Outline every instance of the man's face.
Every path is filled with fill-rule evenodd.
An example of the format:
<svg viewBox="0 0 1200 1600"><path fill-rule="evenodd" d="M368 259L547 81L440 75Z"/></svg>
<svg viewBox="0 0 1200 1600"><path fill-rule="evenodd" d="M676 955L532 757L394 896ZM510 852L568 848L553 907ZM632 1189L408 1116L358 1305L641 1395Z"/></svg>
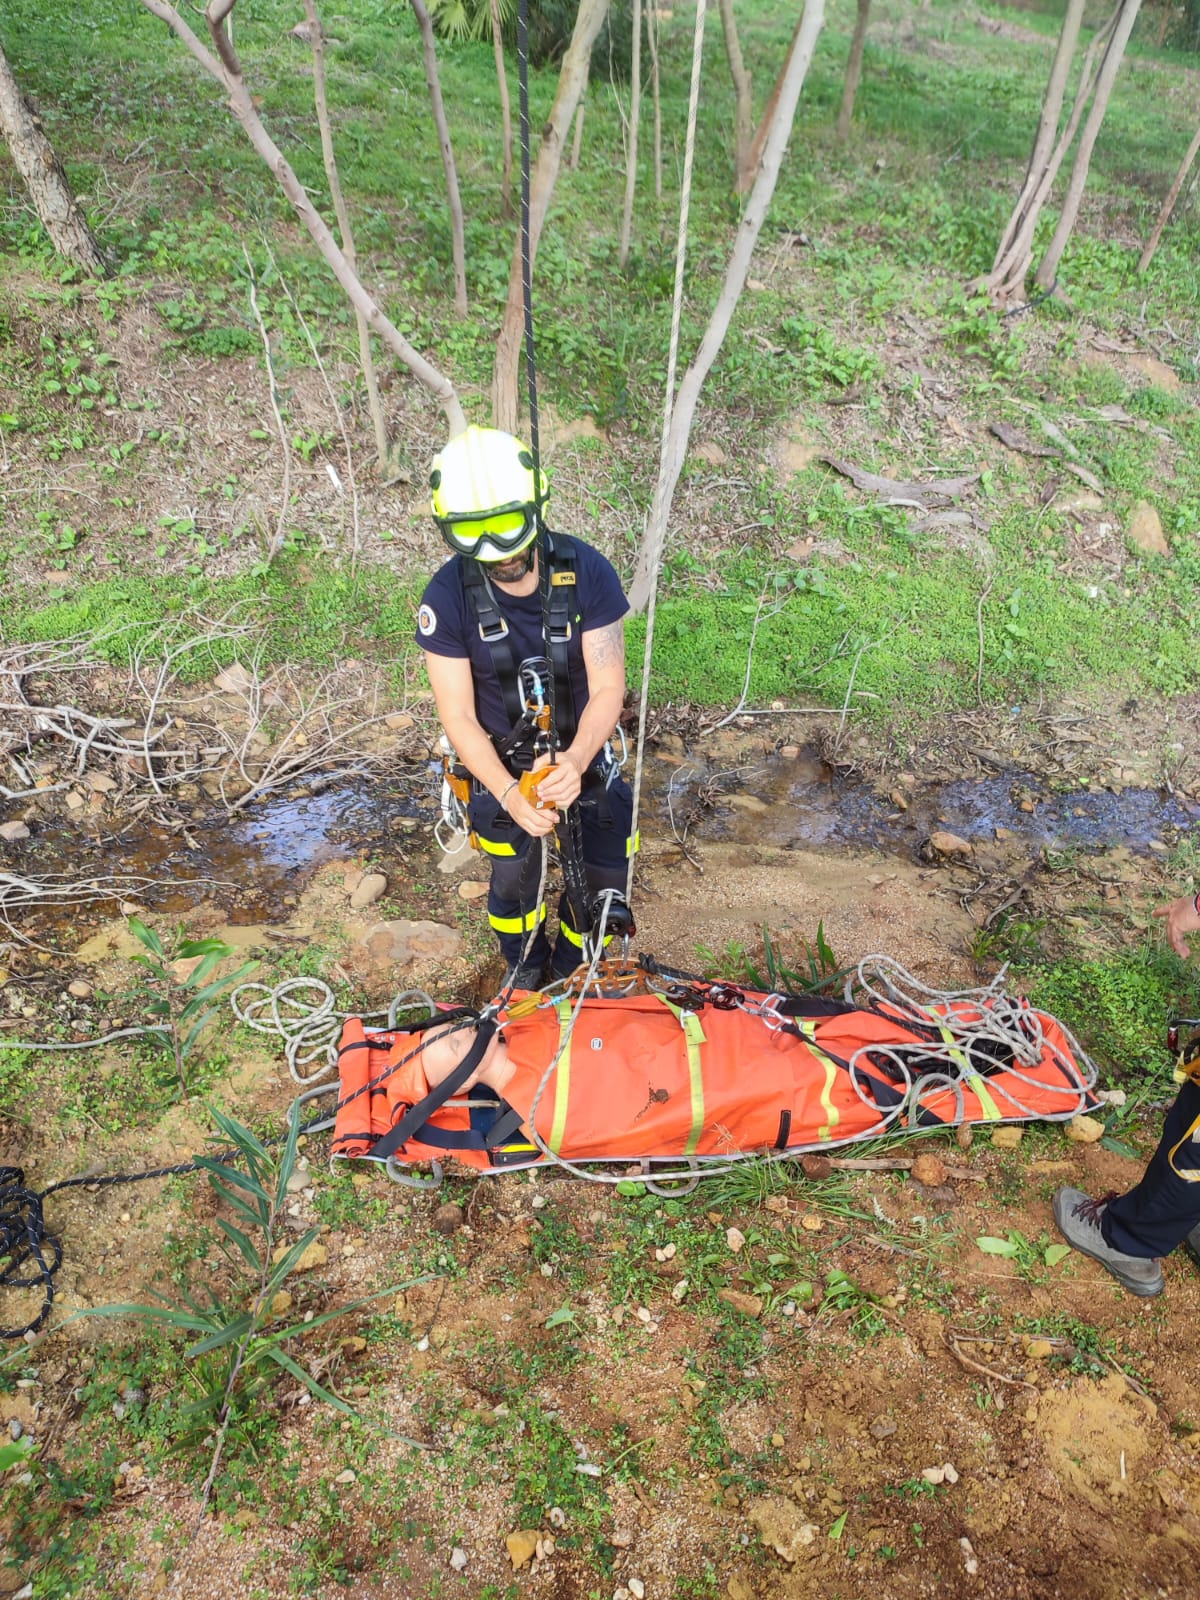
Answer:
<svg viewBox="0 0 1200 1600"><path fill-rule="evenodd" d="M502 584L518 583L532 568L529 549L526 549L513 556L502 561L487 563L487 572L491 579Z"/></svg>

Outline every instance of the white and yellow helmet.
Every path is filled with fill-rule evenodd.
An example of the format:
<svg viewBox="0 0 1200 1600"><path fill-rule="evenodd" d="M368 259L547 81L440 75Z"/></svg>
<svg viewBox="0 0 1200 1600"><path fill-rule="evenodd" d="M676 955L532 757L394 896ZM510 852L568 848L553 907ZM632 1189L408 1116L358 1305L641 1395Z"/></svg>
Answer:
<svg viewBox="0 0 1200 1600"><path fill-rule="evenodd" d="M545 474L535 474L533 455L521 441L505 431L471 426L448 443L432 462L430 479L433 513L443 538L452 551L487 563L505 560L527 548L536 539L538 502L545 503L547 488Z"/></svg>

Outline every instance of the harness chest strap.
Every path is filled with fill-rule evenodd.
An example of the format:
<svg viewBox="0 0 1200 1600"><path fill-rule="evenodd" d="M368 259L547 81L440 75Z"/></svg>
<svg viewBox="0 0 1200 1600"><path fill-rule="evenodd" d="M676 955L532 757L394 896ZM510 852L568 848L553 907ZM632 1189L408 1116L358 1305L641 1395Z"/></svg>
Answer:
<svg viewBox="0 0 1200 1600"><path fill-rule="evenodd" d="M573 630L572 612L577 596L575 551L570 539L546 532L550 585L547 646L554 678L557 741L560 746L569 745L575 734L577 722L569 668L568 649ZM477 624L480 639L488 646L512 728L509 739L517 739L527 725L526 708L521 697L517 669L509 639L509 630L484 569L479 562L468 558L463 561L464 590ZM501 750L502 759L512 752Z"/></svg>

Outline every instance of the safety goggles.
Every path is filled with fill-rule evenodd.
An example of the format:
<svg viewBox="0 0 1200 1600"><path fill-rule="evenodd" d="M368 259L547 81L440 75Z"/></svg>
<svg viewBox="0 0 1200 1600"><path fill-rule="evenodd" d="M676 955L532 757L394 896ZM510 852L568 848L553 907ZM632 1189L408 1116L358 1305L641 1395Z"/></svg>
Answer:
<svg viewBox="0 0 1200 1600"><path fill-rule="evenodd" d="M485 541L498 552L487 559L498 560L517 553L527 545L536 530L536 508L526 502L512 502L492 509L482 517L478 512L435 515L435 521L444 539L454 549L463 550Z"/></svg>

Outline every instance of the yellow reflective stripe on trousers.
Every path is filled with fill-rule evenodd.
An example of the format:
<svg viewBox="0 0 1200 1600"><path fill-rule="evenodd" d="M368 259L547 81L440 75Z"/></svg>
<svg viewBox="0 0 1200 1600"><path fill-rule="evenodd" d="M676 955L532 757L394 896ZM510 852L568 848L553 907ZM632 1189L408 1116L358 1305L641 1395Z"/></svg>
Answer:
<svg viewBox="0 0 1200 1600"><path fill-rule="evenodd" d="M825 1076L820 1095L820 1103L827 1119L818 1131L818 1139L827 1142L840 1122L840 1113L833 1102L832 1094L837 1078L838 1064L817 1046L815 1038L816 1019L796 1019L798 1026L809 1047L823 1068Z"/></svg>
<svg viewBox="0 0 1200 1600"><path fill-rule="evenodd" d="M1189 1183L1200 1182L1200 1170L1192 1168L1182 1170L1176 1166L1175 1157L1182 1145L1196 1137L1197 1132L1200 1128L1200 1115L1192 1123L1185 1134L1170 1150L1168 1156L1168 1162L1173 1172L1182 1180Z"/></svg>
<svg viewBox="0 0 1200 1600"><path fill-rule="evenodd" d="M564 938L577 947L582 949L585 937L577 932L564 922L560 921L559 931ZM605 934L604 945L608 944L613 936L609 934Z"/></svg>
<svg viewBox="0 0 1200 1600"><path fill-rule="evenodd" d="M525 933L546 919L546 907L544 903L524 917L500 917L488 912L489 925L498 933Z"/></svg>
<svg viewBox="0 0 1200 1600"><path fill-rule="evenodd" d="M683 1153L689 1156L695 1153L704 1129L705 1109L702 1060L700 1048L707 1040L699 1017L694 1013L684 1010L659 996L663 1003L680 1022L684 1030L689 1073L691 1113L691 1125Z"/></svg>
<svg viewBox="0 0 1200 1600"><path fill-rule="evenodd" d="M939 1023L939 1030L952 1058L962 1071L964 1086L975 1093L979 1102L983 1121L1003 1121L1003 1113L990 1093L982 1077L972 1071L967 1053L956 1045L953 1031Z"/></svg>
<svg viewBox="0 0 1200 1600"><path fill-rule="evenodd" d="M637 830L634 834L628 837L626 843L626 857L629 858L640 850L640 830Z"/></svg>
<svg viewBox="0 0 1200 1600"><path fill-rule="evenodd" d="M479 848L485 853L491 856L502 857L513 857L516 853L515 847L511 843L489 840L476 833L476 838Z"/></svg>
<svg viewBox="0 0 1200 1600"><path fill-rule="evenodd" d="M558 1000L556 1008L560 1026L559 1051L555 1073L555 1094L553 1120L547 1144L553 1153L559 1154L565 1134L569 1099L571 1042L569 1032L573 1009L571 1001L565 998Z"/></svg>

